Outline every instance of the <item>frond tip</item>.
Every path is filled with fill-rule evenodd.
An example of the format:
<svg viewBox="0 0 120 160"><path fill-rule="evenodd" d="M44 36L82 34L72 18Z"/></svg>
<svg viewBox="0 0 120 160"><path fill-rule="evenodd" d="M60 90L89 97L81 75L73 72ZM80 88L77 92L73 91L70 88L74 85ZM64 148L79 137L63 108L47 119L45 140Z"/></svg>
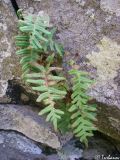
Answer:
<svg viewBox="0 0 120 160"><path fill-rule="evenodd" d="M42 110L39 114L40 115L47 114L47 115L46 121L50 121L54 124L53 125L56 132L57 130L58 126L57 128L58 120L62 118L60 117L65 113L59 109L54 108L54 106L52 105L50 105L48 106Z"/></svg>

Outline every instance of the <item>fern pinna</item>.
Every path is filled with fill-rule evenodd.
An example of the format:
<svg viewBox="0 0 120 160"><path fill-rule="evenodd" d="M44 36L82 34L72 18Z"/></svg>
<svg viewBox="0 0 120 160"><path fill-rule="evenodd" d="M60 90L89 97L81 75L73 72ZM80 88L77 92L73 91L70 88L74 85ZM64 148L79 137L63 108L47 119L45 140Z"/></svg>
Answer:
<svg viewBox="0 0 120 160"><path fill-rule="evenodd" d="M73 92L71 96L72 100L72 103L70 108L69 111L72 112L72 117L71 115L72 123L73 133L77 136L75 137L80 137L80 141L85 143L87 147L88 140L87 142L87 137L93 136L93 135L92 131L96 130L96 128L93 124L93 120L94 122L96 119L95 117L96 105L89 105L88 102L90 99L90 98L86 93L86 92L90 85L93 81L89 79L87 73L85 72L79 71L75 69L71 69L69 73L74 76L73 77L72 79L73 81L73 86L72 88Z"/></svg>
<svg viewBox="0 0 120 160"><path fill-rule="evenodd" d="M16 45L18 48L17 55L21 56L20 64L22 65L22 69L23 73L22 76L25 82L31 85L32 89L38 94L37 102L43 102L46 107L40 111L39 115L47 114L46 120L52 122L54 126L55 130L63 128L62 131L64 132L70 129L72 122L72 127L73 131L77 137L80 137L81 142L87 143L87 137L92 136L92 131L96 129L93 124L93 121L97 119L95 117L96 105L88 105L89 96L86 93L87 90L92 81L88 78L86 73L74 69L69 72L73 77L73 81L72 96L70 89L66 83L66 78L62 74L62 68L57 66L60 66L59 60L63 55L64 52L62 47L52 39L54 39L54 34L56 30L55 28L50 28L49 20L49 16L37 15L29 15L25 16L21 15L22 20L21 18L18 24L19 30L19 34L16 38ZM66 89L71 96L71 99L69 95L69 100L73 99L72 102L66 103L68 102L66 94Z"/></svg>

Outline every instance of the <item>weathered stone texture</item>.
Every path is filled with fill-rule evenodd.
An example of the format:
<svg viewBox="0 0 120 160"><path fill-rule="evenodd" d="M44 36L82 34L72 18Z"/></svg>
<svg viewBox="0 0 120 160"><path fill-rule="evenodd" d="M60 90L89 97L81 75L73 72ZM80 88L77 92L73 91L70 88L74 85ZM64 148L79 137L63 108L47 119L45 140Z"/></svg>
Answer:
<svg viewBox="0 0 120 160"><path fill-rule="evenodd" d="M115 16L120 16L120 1L118 0L101 0L100 4L101 2L101 8L105 11L112 13L110 14L114 13L117 15Z"/></svg>
<svg viewBox="0 0 120 160"><path fill-rule="evenodd" d="M8 131L0 131L0 159L3 160L29 160L27 159L31 160L35 160L35 158L39 158L43 155L41 155L42 150L36 145L38 144L35 144L35 142L27 138L22 135L19 134L12 131L6 132Z"/></svg>
<svg viewBox="0 0 120 160"><path fill-rule="evenodd" d="M97 117L98 121L96 122L96 126L97 126L99 131L105 134L110 137L114 138L115 139L119 142L120 140L120 110L115 106L107 106L103 104L98 103L98 110Z"/></svg>
<svg viewBox="0 0 120 160"><path fill-rule="evenodd" d="M8 80L10 80L14 78L14 76L15 74L15 77L20 76L20 69L19 64L17 60L18 59L15 54L14 35L15 37L16 31L16 26L17 28L16 21L17 19L13 9L10 2L6 1L0 1L0 102L6 102L10 101L9 98L6 97L6 92L8 85Z"/></svg>
<svg viewBox="0 0 120 160"><path fill-rule="evenodd" d="M114 78L118 75L118 71L120 67L120 45L119 45L114 41L106 37L103 37L103 38L99 44L97 46L99 50L99 52L94 52L94 51L86 56L89 60L88 64L92 65L95 69L96 67L97 75L96 79L97 81L93 89L91 90L90 95L94 97L100 102L107 103L105 104L111 105L115 105L119 107L120 109L120 94L118 93L119 89L117 84L115 84Z"/></svg>
<svg viewBox="0 0 120 160"><path fill-rule="evenodd" d="M40 142L52 147L53 148L60 148L61 146L58 136L53 132L51 127L46 123L45 124L45 120L32 111L31 110L30 108L26 106L26 109L24 106L12 105L0 105L0 129L7 130L14 130L24 134L25 135L31 139L32 139L35 141Z"/></svg>
<svg viewBox="0 0 120 160"><path fill-rule="evenodd" d="M43 11L49 15L51 19L52 24L57 27L56 39L62 43L65 49L69 54L65 54L63 68L68 71L70 68L69 62L72 59L79 65L81 70L85 70L89 72L91 77L95 79L96 81L95 85L90 89L89 93L97 101L105 105L98 109L99 115L98 114L99 120L98 118L99 123L98 128L103 132L113 137L116 135L119 140L120 133L117 129L119 124L120 118L119 114L120 112L120 47L120 27L119 4L119 0L95 0L79 0L81 1L73 0L44 0L38 1L22 0L18 0L19 7L24 9L25 12L29 12L37 14L41 11ZM15 16L10 8L12 6L7 7L8 3L7 4L3 1L0 6L1 14L1 35L0 42L1 40L0 65L1 65L0 70L1 87L0 92L1 96L5 95L8 80L15 78L19 79L20 71L20 67L18 67L18 63L14 54L15 52L15 47L13 37L16 33L16 20ZM106 116L111 130L107 129L102 125L103 121L106 121ZM112 113L117 109L117 117ZM105 117L101 116L105 113ZM115 126L113 130L111 126Z"/></svg>

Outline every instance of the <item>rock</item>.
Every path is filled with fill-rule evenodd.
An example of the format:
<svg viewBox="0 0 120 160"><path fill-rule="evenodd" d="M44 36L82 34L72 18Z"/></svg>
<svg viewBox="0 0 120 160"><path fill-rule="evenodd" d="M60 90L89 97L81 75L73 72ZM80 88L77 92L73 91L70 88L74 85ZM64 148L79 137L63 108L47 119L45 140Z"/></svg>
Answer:
<svg viewBox="0 0 120 160"><path fill-rule="evenodd" d="M53 148L60 148L61 146L61 144L58 137L52 130L49 125L45 122L45 120L32 111L29 107L27 109L27 106L9 105L0 105L0 129L9 130L14 130L19 132L23 134L31 139L35 141L40 142Z"/></svg>
<svg viewBox="0 0 120 160"><path fill-rule="evenodd" d="M119 145L120 143L117 144L115 140L112 139L107 136L104 135L99 132L95 132L94 137L91 137L89 140L89 144L87 148L84 146L83 145L78 139L74 138L69 141L65 146L63 146L61 150L58 150L58 154L60 158L60 159L65 160L98 160L98 159L102 160L102 156L106 157L110 155L112 156L110 157L119 157L120 152L119 151L117 148L117 145Z"/></svg>
<svg viewBox="0 0 120 160"><path fill-rule="evenodd" d="M95 85L90 89L89 93L98 103L98 130L114 138L114 137L120 140L119 124L120 118L120 66L119 64L120 54L119 50L120 46L120 29L119 22L120 24L119 9L119 0L113 0L95 1L93 0L89 1L81 0L79 1L81 5L78 5L77 1L69 0L53 0L55 1L42 0L38 2L26 0L18 0L18 5L26 11L30 11L36 14L40 11L42 11L50 16L52 24L57 27L57 35L56 33L57 40L63 44L65 49L69 54L65 54L63 66L64 66L64 70L68 71L70 68L69 63L72 58L75 61L77 65L79 65L81 70L89 71L91 78L95 78L96 82ZM2 67L0 68L1 72L1 94L3 97L6 93L7 84L9 79L13 79L14 76L17 79L19 84L24 87L25 86L20 80L21 70L19 66L14 53L15 47L14 40L10 41L16 32L16 20L15 16L12 11L9 9L4 1L2 1L1 10L2 23L1 32L2 55L0 64ZM27 92L35 95L28 86L24 88ZM103 122L108 122L109 126L108 124L103 125ZM4 48L7 49L5 52ZM17 72L15 71L17 67Z"/></svg>
<svg viewBox="0 0 120 160"><path fill-rule="evenodd" d="M113 14L114 13L118 16L120 16L120 1L118 0L101 0L100 3L101 9L103 9L103 10Z"/></svg>
<svg viewBox="0 0 120 160"><path fill-rule="evenodd" d="M83 149L83 147L79 140L75 139L70 140L66 145L62 147L63 148L55 153L55 151L50 153L44 153L48 151L45 150L43 155L41 148L43 149L43 146L40 148L36 142L32 140L17 132L11 131L0 131L0 160L58 160L62 159L67 160L75 160L82 159L91 160L96 159L101 157L102 160L102 156L106 157L109 155L112 157L118 157L119 155L119 151L116 150L116 145L115 141L111 142L113 141L106 136L105 136L97 132L94 137L90 138L89 142L89 146L87 149Z"/></svg>
<svg viewBox="0 0 120 160"><path fill-rule="evenodd" d="M61 160L59 159L60 157L56 154L52 154L54 155L49 155L47 156L47 160Z"/></svg>
<svg viewBox="0 0 120 160"><path fill-rule="evenodd" d="M15 54L15 50L14 37L16 33L16 22L17 18L12 7L11 6L10 1L1 1L0 4L0 102L3 103L7 103L11 101L9 97L7 97L6 93L8 85L8 80L12 80L15 76L16 78L20 76L20 70L19 63L18 59Z"/></svg>
<svg viewBox="0 0 120 160"><path fill-rule="evenodd" d="M115 139L119 142L120 140L120 133L119 135L120 131L120 110L115 106L107 106L103 104L98 103L98 108L97 119L98 119L96 123L96 125L99 131Z"/></svg>
<svg viewBox="0 0 120 160"><path fill-rule="evenodd" d="M27 138L23 136L11 131L12 132L8 132L2 131L1 130L0 135L1 136L0 139L2 139L3 142L0 144L4 144L4 146L7 145L7 146L12 148L14 149L18 149L22 152L36 155L40 155L42 151L39 147L34 144L32 140L30 140Z"/></svg>
<svg viewBox="0 0 120 160"><path fill-rule="evenodd" d="M21 93L21 100L24 104L28 104L29 101L29 97L23 93Z"/></svg>
<svg viewBox="0 0 120 160"><path fill-rule="evenodd" d="M82 158L82 154L83 150L79 148L75 147L75 140L70 140L67 144L63 146L61 150L58 150L58 154L60 158L60 159L65 160L74 160Z"/></svg>
<svg viewBox="0 0 120 160"><path fill-rule="evenodd" d="M117 77L118 71L120 68L120 45L119 45L114 41L106 37L103 37L103 38L97 46L99 50L99 52L94 52L94 51L86 56L88 59L89 60L88 65L92 65L95 69L96 68L97 75L96 79L96 83L91 91L90 95L95 98L96 98L97 101L100 102L110 105L114 105L120 107L120 98L119 89L117 85L114 80L115 77ZM117 93L118 91L118 95Z"/></svg>
<svg viewBox="0 0 120 160"><path fill-rule="evenodd" d="M76 0L76 2L78 2L80 6L84 7L84 6L86 2L86 0Z"/></svg>
<svg viewBox="0 0 120 160"><path fill-rule="evenodd" d="M42 151L35 143L35 142L27 138L22 135L19 134L12 131L0 131L0 159L3 160L29 160L27 159L31 160L35 160L35 158L38 158L43 157L41 153Z"/></svg>
<svg viewBox="0 0 120 160"><path fill-rule="evenodd" d="M110 157L119 157L119 153L116 149L115 142L113 144L112 142L109 138L101 134L97 133L96 133L94 137L90 138L89 143L89 144L88 148L84 149L83 151L83 155L82 155L84 159L89 160L94 160L92 159L99 160L97 159L102 160L103 158L101 157L105 156L103 157L108 157L110 154Z"/></svg>
<svg viewBox="0 0 120 160"><path fill-rule="evenodd" d="M42 156L29 154L19 152L18 150L13 149L12 150L10 146L10 148L6 146L7 147L4 147L0 145L0 156L1 160L48 160L46 159Z"/></svg>

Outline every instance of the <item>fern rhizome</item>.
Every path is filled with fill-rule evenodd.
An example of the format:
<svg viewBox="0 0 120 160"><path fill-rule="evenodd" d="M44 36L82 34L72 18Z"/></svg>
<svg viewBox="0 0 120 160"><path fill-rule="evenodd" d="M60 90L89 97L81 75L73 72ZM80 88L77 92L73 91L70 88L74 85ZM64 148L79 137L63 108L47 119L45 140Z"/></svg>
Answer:
<svg viewBox="0 0 120 160"><path fill-rule="evenodd" d="M89 78L87 73L78 70L74 68L70 70L68 74L70 74L72 78L71 77L72 88L67 86L67 80L63 74L62 67L62 63L61 62L64 51L61 45L54 41L54 34L56 29L50 27L49 18L48 16L38 15L26 15L20 19L19 19L18 23L19 31L19 35L16 36L16 45L18 49L16 54L20 56L20 63L22 67L23 74L22 75L23 80L30 85L33 90L38 94L37 102L42 102L46 107L40 111L39 115L47 114L46 120L52 122L55 130L57 131L58 128L65 131L69 129L72 129L75 136L80 138L80 141L85 143L87 146L87 137L93 136L93 132L96 128L93 122L96 120L95 115L96 110L96 106L88 103L90 97L86 93L92 82ZM72 102L67 102L67 97L68 93L72 93L69 99Z"/></svg>

